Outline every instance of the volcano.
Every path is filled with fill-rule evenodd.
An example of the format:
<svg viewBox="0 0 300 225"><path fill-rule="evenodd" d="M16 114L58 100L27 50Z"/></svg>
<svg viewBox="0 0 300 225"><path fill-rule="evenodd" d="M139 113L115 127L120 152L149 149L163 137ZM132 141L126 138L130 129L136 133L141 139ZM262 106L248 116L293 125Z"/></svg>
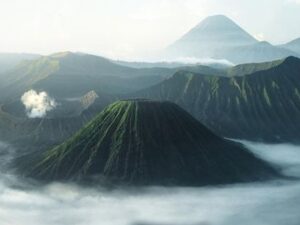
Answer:
<svg viewBox="0 0 300 225"><path fill-rule="evenodd" d="M168 102L153 101L141 99L117 101L107 107L88 124L67 141L41 155L38 159L38 163L31 163L30 175L38 179L49 180L85 180L92 177L98 181L140 185L164 185L197 186L215 184L223 184L261 180L272 177L276 174L275 170L263 161L257 158L240 144L222 138L216 135L186 112L174 103Z"/></svg>
<svg viewBox="0 0 300 225"><path fill-rule="evenodd" d="M168 50L172 55L176 55L180 52L181 56L185 56L201 58L214 58L218 54L232 48L237 47L254 44L258 41L254 38L233 21L227 17L223 15L217 15L208 17L201 22L191 30L178 40L170 46L169 46Z"/></svg>
<svg viewBox="0 0 300 225"><path fill-rule="evenodd" d="M194 58L203 59L207 58L218 59L225 59L235 64L272 61L277 60L291 56L299 57L298 53L291 50L288 46L275 46L265 41L260 42L253 37L245 30L231 19L223 15L217 15L213 16L210 16L205 19L171 45L165 49L164 56L171 59L182 58ZM291 45L296 45L296 42Z"/></svg>

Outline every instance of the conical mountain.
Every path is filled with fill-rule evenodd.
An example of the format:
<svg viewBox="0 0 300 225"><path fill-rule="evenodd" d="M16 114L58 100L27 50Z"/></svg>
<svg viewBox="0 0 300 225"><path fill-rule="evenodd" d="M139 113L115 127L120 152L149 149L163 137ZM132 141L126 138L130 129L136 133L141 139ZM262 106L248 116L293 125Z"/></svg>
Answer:
<svg viewBox="0 0 300 225"><path fill-rule="evenodd" d="M275 174L273 169L238 144L221 138L214 134L190 115L174 103L143 100L126 100L116 102L109 106L84 128L66 142L43 154L38 163L32 163L30 175L39 179L56 180L84 179L92 176L99 181L113 181L118 183L154 185L158 184L171 185L201 185L234 183L265 179Z"/></svg>
<svg viewBox="0 0 300 225"><path fill-rule="evenodd" d="M185 40L194 41L216 42L217 45L219 40L223 42L220 44L241 45L252 44L258 41L254 38L231 19L223 15L212 16L208 17L201 22L194 28L184 36L181 39L181 41Z"/></svg>
<svg viewBox="0 0 300 225"><path fill-rule="evenodd" d="M224 51L230 48L254 44L258 41L249 34L233 21L227 17L223 15L217 15L208 17L190 31L168 48L169 55L185 56L194 57L215 57L218 53L220 56L220 51Z"/></svg>
<svg viewBox="0 0 300 225"><path fill-rule="evenodd" d="M165 53L165 57L173 59L185 57L202 58L225 59L235 64L259 62L263 62L281 59L290 56L299 57L299 53L292 51L288 48L283 48L274 46L267 42L260 42L253 37L246 31L229 18L223 15L209 16L191 30L177 41L166 49Z"/></svg>

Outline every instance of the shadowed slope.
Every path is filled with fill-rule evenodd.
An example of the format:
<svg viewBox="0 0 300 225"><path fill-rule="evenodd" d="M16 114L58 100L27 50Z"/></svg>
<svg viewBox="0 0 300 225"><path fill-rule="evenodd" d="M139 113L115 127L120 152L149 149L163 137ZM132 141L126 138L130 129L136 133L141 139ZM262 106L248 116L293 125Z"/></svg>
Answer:
<svg viewBox="0 0 300 225"><path fill-rule="evenodd" d="M91 122L74 136L61 145L45 153L39 162L32 167L31 175L40 179L54 180L59 179L81 179L98 174L105 180L135 184L197 185L220 184L260 180L275 174L274 170L257 158L240 145L221 138L215 135L190 115L175 104L168 102L158 102L143 100L129 100L127 101L119 101L109 106L103 111Z"/></svg>
<svg viewBox="0 0 300 225"><path fill-rule="evenodd" d="M274 61L274 66L270 68L270 62L266 66L266 70L257 71L251 74L242 76L224 77L210 76L182 71L177 73L171 78L153 87L131 95L134 97L142 97L159 100L168 100L178 104L219 135L226 137L277 142L300 142L299 129L300 119L300 59L294 57L290 57L279 63ZM249 73L246 71L256 71L250 65L246 65L246 69L239 66L229 72L235 75L238 73ZM253 66L257 65L261 69L264 67L260 64L253 64Z"/></svg>

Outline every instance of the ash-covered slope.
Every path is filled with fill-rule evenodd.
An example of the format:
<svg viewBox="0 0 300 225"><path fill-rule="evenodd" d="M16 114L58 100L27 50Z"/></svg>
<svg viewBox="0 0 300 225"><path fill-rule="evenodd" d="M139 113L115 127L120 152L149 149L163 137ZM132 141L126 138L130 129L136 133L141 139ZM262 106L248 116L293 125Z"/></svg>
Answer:
<svg viewBox="0 0 300 225"><path fill-rule="evenodd" d="M109 106L103 111L91 122L66 142L43 154L37 162L31 163L30 175L40 179L55 180L83 179L94 175L98 181L108 181L120 183L153 185L157 184L172 185L195 185L224 184L238 182L244 182L265 179L276 174L272 168L249 152L240 145L231 141L222 139L214 134L190 115L178 106L170 102L160 102L145 100L123 100Z"/></svg>
<svg viewBox="0 0 300 225"><path fill-rule="evenodd" d="M221 52L216 54L216 58L222 57L228 59L228 60L237 64L246 63L264 62L278 60L291 56L299 57L300 55L288 49L278 47L271 44L265 41L264 41L253 44L242 46L237 46L239 47L232 48L225 52Z"/></svg>
<svg viewBox="0 0 300 225"><path fill-rule="evenodd" d="M133 94L132 97L141 97L160 100L168 100L178 104L219 135L226 137L277 142L300 142L300 59L294 57L290 57L284 60L265 64L252 64L242 65L229 70L228 74L233 76L226 77L210 76L182 71L177 73L171 78L157 85L143 91Z"/></svg>
<svg viewBox="0 0 300 225"><path fill-rule="evenodd" d="M249 34L229 18L225 16L221 15L208 17L177 41L168 48L169 54L183 57L184 56L194 57L201 58L214 58L218 52L222 52L228 49L235 47L243 46L252 44L257 43L257 40L255 39Z"/></svg>

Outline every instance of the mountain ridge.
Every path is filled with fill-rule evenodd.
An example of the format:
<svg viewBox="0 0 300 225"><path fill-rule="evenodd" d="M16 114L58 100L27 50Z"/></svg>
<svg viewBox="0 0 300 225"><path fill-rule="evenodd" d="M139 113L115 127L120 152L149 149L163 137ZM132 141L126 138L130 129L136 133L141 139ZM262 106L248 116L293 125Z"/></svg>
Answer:
<svg viewBox="0 0 300 225"><path fill-rule="evenodd" d="M86 54L78 54L67 52L63 52L48 56L43 56L36 60L22 63L16 68L5 74L6 78L1 84L1 99L9 99L18 98L26 91L30 89L44 90L57 97L73 97L81 95L92 89L101 92L108 92L111 94L135 90L137 88L141 88L159 82L165 77L170 76L174 73L175 69L159 68L136 69L118 65L105 58Z"/></svg>
<svg viewBox="0 0 300 225"><path fill-rule="evenodd" d="M266 70L255 71L251 74L247 74L243 76L209 76L201 74L182 71L177 72L174 76L156 85L138 92L131 94L132 97L140 97L158 100L168 100L178 104L194 116L201 122L219 135L232 138L241 139L246 139L256 141L279 142L287 142L300 143L300 137L298 133L300 121L300 59L293 57L288 57L280 63Z"/></svg>
<svg viewBox="0 0 300 225"><path fill-rule="evenodd" d="M92 176L98 181L103 179L118 183L145 185L182 185L193 186L213 184L222 184L267 179L276 174L275 170L238 144L221 138L215 135L186 112L172 102L161 102L143 99L117 101L106 108L86 126L64 143L48 151L32 166L29 174L39 179L60 180L80 180Z"/></svg>
<svg viewBox="0 0 300 225"><path fill-rule="evenodd" d="M189 57L200 58L225 59L233 63L238 64L258 62L263 62L277 60L285 57L292 56L300 57L300 55L296 52L290 50L281 46L275 46L265 41L260 42L253 37L246 31L234 22L234 21L223 15L209 16L168 47L166 49L164 53L168 58Z"/></svg>
<svg viewBox="0 0 300 225"><path fill-rule="evenodd" d="M300 54L300 38L296 38L298 39L295 39L285 44L279 46L281 47L295 52L299 54Z"/></svg>

